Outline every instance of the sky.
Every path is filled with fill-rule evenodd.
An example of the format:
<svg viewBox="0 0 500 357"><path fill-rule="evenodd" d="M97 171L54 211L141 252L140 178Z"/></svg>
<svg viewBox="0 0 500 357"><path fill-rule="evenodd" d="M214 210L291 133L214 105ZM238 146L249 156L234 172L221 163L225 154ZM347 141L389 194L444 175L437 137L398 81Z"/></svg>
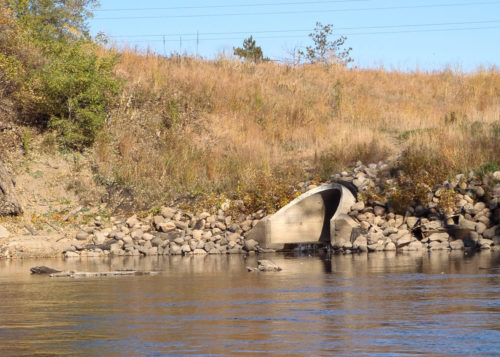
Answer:
<svg viewBox="0 0 500 357"><path fill-rule="evenodd" d="M241 47L244 39L252 35L257 45L261 46L265 56L277 61L290 61L295 50L313 44L308 34L314 31L316 22L334 25L333 39L342 34L347 37L345 45L352 48L351 55L356 66L367 68L383 67L389 70L440 70L447 68L466 72L475 70L479 67L500 66L500 1L483 0L412 0L406 1L384 0L255 0L210 0L206 1L152 0L102 0L89 23L92 35L103 32L120 47L127 45L141 49L150 49L162 55L168 55L174 52L200 56L211 60L221 54L232 55L234 47Z"/></svg>

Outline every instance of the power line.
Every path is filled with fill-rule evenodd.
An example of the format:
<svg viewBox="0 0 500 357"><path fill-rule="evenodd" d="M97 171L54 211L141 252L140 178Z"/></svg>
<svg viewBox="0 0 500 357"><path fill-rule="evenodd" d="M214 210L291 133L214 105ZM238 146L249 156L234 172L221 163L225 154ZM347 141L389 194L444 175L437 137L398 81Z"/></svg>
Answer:
<svg viewBox="0 0 500 357"><path fill-rule="evenodd" d="M466 25L479 24L500 23L500 20L485 20L481 21L457 22L434 23L414 24L385 25L381 26L371 26L349 27L334 27L334 31L356 30L373 29L384 29L395 28L414 27L437 26ZM202 33L204 35L230 35L253 34L280 33L305 32L313 30L311 29L290 29L288 30L273 30L251 31L225 32L212 32ZM166 34L154 34L132 35L118 35L108 36L111 38L134 38L157 37L168 37L191 36L199 35L201 33L188 33Z"/></svg>
<svg viewBox="0 0 500 357"><path fill-rule="evenodd" d="M500 26L486 26L482 27L469 27L457 28L435 29L406 30L392 31L363 32L343 33L339 33L339 35L349 36L364 35L394 34L409 33L416 33L439 32L461 31L468 30L475 30L496 29L500 29ZM199 38L198 41L232 40L240 40L240 37L221 37L217 38ZM266 39L289 38L301 38L304 36L260 36L255 39ZM134 40L133 43L144 42L144 43L155 42L160 42L163 40ZM196 39L187 39L183 38L182 41L196 41ZM164 41L169 42L177 42L177 40L172 39L171 41L170 39Z"/></svg>
<svg viewBox="0 0 500 357"><path fill-rule="evenodd" d="M455 3L446 3L427 5L397 6L378 7L356 8L333 9L329 10L313 10L291 11L260 12L248 13L221 13L217 14L175 15L142 16L105 17L97 17L93 20L115 20L148 19L175 18L215 17L236 16L249 16L272 15L297 14L312 13L328 13L341 12L364 11L393 10L429 8L440 8L444 7L489 5L499 4L500 1L491 1L487 2L477 2Z"/></svg>
<svg viewBox="0 0 500 357"><path fill-rule="evenodd" d="M327 0L325 1L310 1L306 2L302 1L298 2L288 2L266 3L239 4L233 5L216 5L194 6L165 7L137 8L125 8L103 9L96 9L92 11L97 12L104 12L127 11L145 11L152 10L150 11L165 10L197 9L220 8L235 8L248 7L271 6L296 5L326 4L335 3L345 3L364 2L368 2L372 0Z"/></svg>

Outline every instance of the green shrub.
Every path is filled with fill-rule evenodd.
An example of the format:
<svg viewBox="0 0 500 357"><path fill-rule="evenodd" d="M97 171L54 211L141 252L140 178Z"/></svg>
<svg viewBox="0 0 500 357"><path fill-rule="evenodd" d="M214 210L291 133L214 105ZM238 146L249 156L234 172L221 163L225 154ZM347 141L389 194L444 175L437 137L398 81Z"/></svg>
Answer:
<svg viewBox="0 0 500 357"><path fill-rule="evenodd" d="M12 102L27 124L56 129L58 136L58 142L66 147L80 149L93 143L99 130L105 122L107 112L120 88L120 83L113 74L112 69L117 60L116 55L102 49L89 37L86 22L91 15L90 9L97 4L96 0L0 0L0 108Z"/></svg>
<svg viewBox="0 0 500 357"><path fill-rule="evenodd" d="M498 171L500 170L500 166L498 163L494 162L487 162L481 166L477 172L481 175L485 175L492 172Z"/></svg>
<svg viewBox="0 0 500 357"><path fill-rule="evenodd" d="M104 125L108 107L112 104L113 98L119 91L120 83L113 75L112 70L117 58L109 55L105 57L97 55L97 46L89 41L85 40L78 40L70 43L54 43L54 56L39 70L34 73L32 85L34 89L40 96L36 103L36 116L41 123L56 130L60 144L71 148L80 149L93 143L99 130Z"/></svg>

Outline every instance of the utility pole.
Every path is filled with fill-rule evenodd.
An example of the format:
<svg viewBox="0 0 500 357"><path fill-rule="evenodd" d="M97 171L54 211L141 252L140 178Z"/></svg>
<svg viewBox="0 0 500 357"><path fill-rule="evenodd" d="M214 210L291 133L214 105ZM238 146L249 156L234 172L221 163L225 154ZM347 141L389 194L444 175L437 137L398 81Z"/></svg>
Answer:
<svg viewBox="0 0 500 357"><path fill-rule="evenodd" d="M182 46L182 36L180 36L179 49L179 56L181 56Z"/></svg>
<svg viewBox="0 0 500 357"><path fill-rule="evenodd" d="M165 35L163 35L163 43L164 55L166 58L166 50L165 39Z"/></svg>
<svg viewBox="0 0 500 357"><path fill-rule="evenodd" d="M196 58L198 58L199 41L199 31L197 30L196 46Z"/></svg>

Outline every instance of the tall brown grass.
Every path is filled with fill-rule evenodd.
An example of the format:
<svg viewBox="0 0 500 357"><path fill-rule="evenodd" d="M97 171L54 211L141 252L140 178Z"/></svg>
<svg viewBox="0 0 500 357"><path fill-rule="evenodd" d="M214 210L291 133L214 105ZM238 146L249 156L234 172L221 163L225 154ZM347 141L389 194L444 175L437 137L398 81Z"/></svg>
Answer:
<svg viewBox="0 0 500 357"><path fill-rule="evenodd" d="M329 175L359 160L366 163L401 157L424 157L447 175L479 166L487 162L500 162L500 72L494 68L467 74L450 71L408 73L361 69L334 69L319 65L294 67L272 63L248 64L225 58L212 61L189 58L165 58L154 55L123 51L116 73L127 81L122 95L95 147L96 159L101 177L135 188L138 202L150 206L182 194L194 195L211 192L236 197L247 191L258 181L285 185L317 177L327 179Z"/></svg>

